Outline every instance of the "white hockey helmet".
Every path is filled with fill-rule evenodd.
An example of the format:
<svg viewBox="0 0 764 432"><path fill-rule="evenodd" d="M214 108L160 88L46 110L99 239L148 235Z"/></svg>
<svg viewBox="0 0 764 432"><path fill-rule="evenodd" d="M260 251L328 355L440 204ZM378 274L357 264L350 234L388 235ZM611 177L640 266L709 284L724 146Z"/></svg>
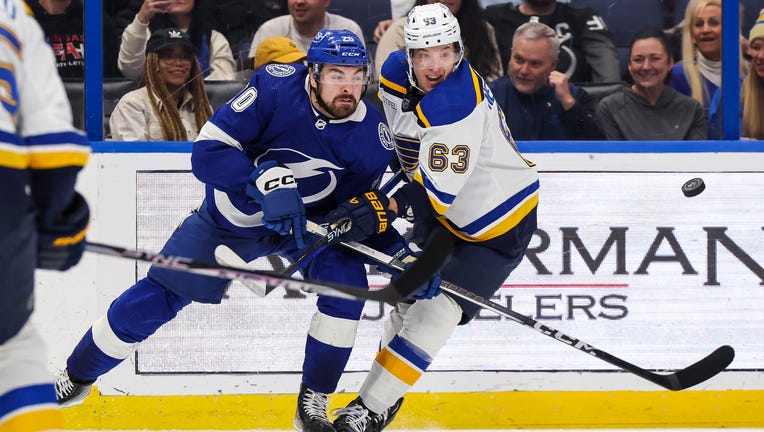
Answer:
<svg viewBox="0 0 764 432"><path fill-rule="evenodd" d="M409 13L404 28L404 39L409 67L409 79L412 85L416 86L411 57L412 50L451 44L456 44L457 58L454 68L455 70L463 59L464 50L459 23L448 7L441 3L434 3L414 7Z"/></svg>

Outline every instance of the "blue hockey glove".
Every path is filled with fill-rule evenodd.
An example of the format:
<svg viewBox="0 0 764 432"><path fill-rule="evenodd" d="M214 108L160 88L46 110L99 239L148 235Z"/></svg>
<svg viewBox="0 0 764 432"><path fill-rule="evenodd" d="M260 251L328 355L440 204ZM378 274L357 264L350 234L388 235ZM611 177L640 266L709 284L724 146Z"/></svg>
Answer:
<svg viewBox="0 0 764 432"><path fill-rule="evenodd" d="M296 184L292 170L284 166L279 165L276 161L267 161L260 164L252 173L246 188L247 195L255 202L261 205L263 212L263 223L265 227L283 235L293 234L297 243L298 248L303 248L306 234L306 214L304 205Z"/></svg>
<svg viewBox="0 0 764 432"><path fill-rule="evenodd" d="M341 236L341 241L353 241L360 242L373 235L381 233L388 229L395 217L395 213L389 209L389 200L385 194L378 189L374 189L341 203L337 209L333 210L327 214L327 222L334 223L344 219L351 219L351 228Z"/></svg>
<svg viewBox="0 0 764 432"><path fill-rule="evenodd" d="M78 263L84 253L86 242L85 238L87 231L90 216L88 204L80 194L75 192L72 201L63 213L55 225L39 227L37 245L38 255L36 268L63 271L72 267Z"/></svg>
<svg viewBox="0 0 764 432"><path fill-rule="evenodd" d="M429 281L428 283L423 285L417 292L410 296L411 299L418 300L430 299L440 294L441 292L440 285L442 281L439 273L436 273Z"/></svg>
<svg viewBox="0 0 764 432"><path fill-rule="evenodd" d="M438 272L427 282L408 298L415 300L420 300L433 298L441 293L440 285L442 280ZM404 269L409 267L421 253L421 251L414 251L408 245L404 245L401 249L400 244L392 245L395 250L388 250L384 252L399 261L405 263ZM401 272L384 264L380 264L376 266L380 272L386 273L391 275L391 281L399 276Z"/></svg>

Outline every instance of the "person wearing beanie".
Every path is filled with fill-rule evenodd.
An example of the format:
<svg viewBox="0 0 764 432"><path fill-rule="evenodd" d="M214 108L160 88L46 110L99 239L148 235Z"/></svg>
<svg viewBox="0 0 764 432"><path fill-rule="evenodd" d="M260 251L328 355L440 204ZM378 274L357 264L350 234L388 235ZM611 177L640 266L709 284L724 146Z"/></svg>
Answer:
<svg viewBox="0 0 764 432"><path fill-rule="evenodd" d="M109 122L112 139L120 141L189 141L195 139L204 123L208 120L213 112L204 85L203 74L196 56L197 51L188 34L177 28L165 28L153 32L146 45L146 55L143 74L138 88L124 95L116 105Z"/></svg>
<svg viewBox="0 0 764 432"><path fill-rule="evenodd" d="M256 70L265 65L272 63L291 63L302 62L306 57L306 53L299 49L295 43L289 38L281 36L276 36L264 39L257 48L255 53L254 62L254 69Z"/></svg>

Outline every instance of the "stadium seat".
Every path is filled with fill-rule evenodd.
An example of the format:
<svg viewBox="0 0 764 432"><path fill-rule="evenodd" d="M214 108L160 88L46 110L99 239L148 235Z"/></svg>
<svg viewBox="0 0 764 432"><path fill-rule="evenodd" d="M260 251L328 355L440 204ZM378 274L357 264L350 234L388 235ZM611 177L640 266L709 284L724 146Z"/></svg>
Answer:
<svg viewBox="0 0 764 432"><path fill-rule="evenodd" d="M127 79L103 79L103 96L104 132L104 137L108 139L111 135L109 125L109 120L113 111L121 97L127 93L137 88L137 84L135 81Z"/></svg>
<svg viewBox="0 0 764 432"><path fill-rule="evenodd" d="M84 82L81 80L70 80L64 79L63 82L66 93L71 106L73 123L74 127L84 130L85 126L84 117Z"/></svg>
<svg viewBox="0 0 764 432"><path fill-rule="evenodd" d="M628 83L624 82L615 82L611 83L588 83L580 87L595 99L595 108L602 99L609 95L613 94L619 90L628 86Z"/></svg>
<svg viewBox="0 0 764 432"><path fill-rule="evenodd" d="M601 15L609 29L618 53L621 76L626 75L630 42L636 32L651 26L663 27L663 14L661 0L575 0L574 4L586 5L595 9Z"/></svg>
<svg viewBox="0 0 764 432"><path fill-rule="evenodd" d="M215 110L227 102L247 85L244 81L206 81L205 86L210 103Z"/></svg>

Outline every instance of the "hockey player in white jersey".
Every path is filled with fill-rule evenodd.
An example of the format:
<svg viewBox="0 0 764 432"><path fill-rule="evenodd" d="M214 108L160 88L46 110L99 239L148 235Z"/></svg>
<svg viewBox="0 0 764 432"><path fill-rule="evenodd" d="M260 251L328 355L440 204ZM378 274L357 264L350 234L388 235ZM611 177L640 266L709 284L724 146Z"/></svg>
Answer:
<svg viewBox="0 0 764 432"><path fill-rule="evenodd" d="M63 418L57 404L53 383L48 373L45 343L29 318L34 308L35 268L63 271L75 265L83 254L89 215L88 203L74 189L77 174L87 162L90 150L86 137L72 126L71 109L56 68L55 59L40 27L20 0L8 0L0 3L0 137L0 273L0 432L30 432L63 430Z"/></svg>
<svg viewBox="0 0 764 432"><path fill-rule="evenodd" d="M436 225L443 225L458 238L452 257L441 271L441 277L487 299L493 296L521 260L535 230L539 183L535 166L518 152L502 113L484 81L464 58L459 24L446 6L438 3L415 7L409 14L404 30L406 49L391 54L383 65L380 80L380 93L388 121L395 137L400 163L412 180L397 191L390 200L390 209L414 222L415 237L422 237ZM478 306L433 289L428 299L397 304L385 325L382 346L355 400L338 411L334 426L338 432L377 432L387 426L401 405L403 396L425 371L458 325L467 323L478 313Z"/></svg>

